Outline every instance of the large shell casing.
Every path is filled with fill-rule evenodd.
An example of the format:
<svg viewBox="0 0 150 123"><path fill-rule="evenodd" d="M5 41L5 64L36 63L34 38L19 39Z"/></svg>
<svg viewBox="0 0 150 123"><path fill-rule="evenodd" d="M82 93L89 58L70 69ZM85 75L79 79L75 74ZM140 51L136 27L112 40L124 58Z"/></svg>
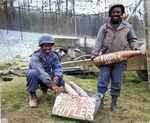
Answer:
<svg viewBox="0 0 150 123"><path fill-rule="evenodd" d="M110 64L119 62L124 60L128 60L127 59L136 55L145 54L146 50L133 50L135 51L131 50L133 51L129 50L131 51L119 51L115 52L102 55L100 55L93 59L94 62L97 67L101 67L99 66Z"/></svg>
<svg viewBox="0 0 150 123"><path fill-rule="evenodd" d="M87 93L80 87L74 83L70 81L70 84L73 89L77 92L79 96L84 97L89 97Z"/></svg>
<svg viewBox="0 0 150 123"><path fill-rule="evenodd" d="M68 94L76 96L78 96L78 93L70 86L66 83L64 85L64 91Z"/></svg>

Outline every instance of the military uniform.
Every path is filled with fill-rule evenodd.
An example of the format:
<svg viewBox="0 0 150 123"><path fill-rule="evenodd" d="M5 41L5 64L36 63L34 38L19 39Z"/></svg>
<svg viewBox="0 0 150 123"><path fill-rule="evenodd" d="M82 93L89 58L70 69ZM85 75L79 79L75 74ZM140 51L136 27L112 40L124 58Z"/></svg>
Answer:
<svg viewBox="0 0 150 123"><path fill-rule="evenodd" d="M59 60L58 56L55 53L51 52L49 54L45 54L41 49L32 54L30 61L29 68L26 73L27 81L27 91L35 91L39 88L39 84L43 83L49 87L53 86L52 85L52 81L53 77L58 76L59 76L59 81L57 85L58 87L63 86L65 82L63 78L63 72L62 67Z"/></svg>
<svg viewBox="0 0 150 123"><path fill-rule="evenodd" d="M60 86L64 86L65 82L63 78L63 71L58 57L55 53L50 50L52 50L52 46L55 44L54 40L51 35L47 34L43 34L39 39L39 45L41 48L33 53L31 56L29 67L29 68L26 72L27 86L26 84L27 90L28 92L29 90L29 106L33 108L37 107L37 100L36 91L40 86L43 93L47 93L47 89L49 88L55 91L56 94L60 93L59 92L59 88Z"/></svg>
<svg viewBox="0 0 150 123"><path fill-rule="evenodd" d="M124 20L121 20L121 21L118 28L116 29L112 26L111 21L107 21L105 24L100 27L95 44L91 52L92 56L91 58L93 59L94 57L99 55L102 50L102 52L103 54L112 53L112 52L128 50L135 50L139 48L139 46L137 42L137 38L131 24L130 24ZM112 98L112 103L111 108L114 112L114 109L118 114L118 109L116 108L116 104L117 100L120 95L122 82L123 78L123 74L126 69L127 63L127 61L122 61L120 62L101 66L100 69L98 77L98 82L97 87L98 93L102 93L104 96L108 89L107 87L110 83L111 81L111 89L110 93ZM120 7L122 10L122 15L124 12L124 6L121 4L113 4L110 6L109 13L110 18L111 16L111 11L116 7Z"/></svg>

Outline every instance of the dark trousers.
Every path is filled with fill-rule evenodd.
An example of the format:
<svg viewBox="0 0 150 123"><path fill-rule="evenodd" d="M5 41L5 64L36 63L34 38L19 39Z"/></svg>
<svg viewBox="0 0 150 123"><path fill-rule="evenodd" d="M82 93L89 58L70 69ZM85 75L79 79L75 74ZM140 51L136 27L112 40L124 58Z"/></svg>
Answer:
<svg viewBox="0 0 150 123"><path fill-rule="evenodd" d="M27 83L26 88L27 86L27 91L30 91L35 92L38 88L39 90L39 85L42 84L43 86L43 83L46 89L46 87L49 88L49 87L42 82L39 77L39 75L37 71L38 70L30 69L28 71L27 69L26 75ZM63 86L65 82L64 79L59 79L59 81L57 85L58 87ZM53 77L52 78L53 80Z"/></svg>
<svg viewBox="0 0 150 123"><path fill-rule="evenodd" d="M116 97L120 96L121 87L123 78L123 74L126 69L126 61L122 61L122 62L106 65L100 67L100 69L98 77L98 82L97 86L98 92L99 93L105 94L108 89L107 87L110 83L111 81L111 90L110 92L111 96L115 96Z"/></svg>

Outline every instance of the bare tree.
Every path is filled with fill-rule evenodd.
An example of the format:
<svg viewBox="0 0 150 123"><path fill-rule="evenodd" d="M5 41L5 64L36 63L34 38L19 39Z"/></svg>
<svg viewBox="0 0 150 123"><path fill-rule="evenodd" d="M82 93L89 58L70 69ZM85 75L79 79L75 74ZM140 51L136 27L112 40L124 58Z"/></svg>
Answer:
<svg viewBox="0 0 150 123"><path fill-rule="evenodd" d="M136 10L138 6L139 6L142 1L143 0L140 0L138 4L136 6L133 11L130 15L131 16L127 16L129 17L125 20L128 21L130 17L131 17Z"/></svg>

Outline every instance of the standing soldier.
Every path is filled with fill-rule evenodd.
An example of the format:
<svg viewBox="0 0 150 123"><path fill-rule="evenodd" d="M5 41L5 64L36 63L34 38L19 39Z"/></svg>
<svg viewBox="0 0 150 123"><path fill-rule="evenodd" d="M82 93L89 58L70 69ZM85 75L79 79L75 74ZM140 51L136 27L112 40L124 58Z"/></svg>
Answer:
<svg viewBox="0 0 150 123"><path fill-rule="evenodd" d="M115 52L117 51L132 50L130 49L135 50L139 48L137 41L137 38L131 24L130 24L121 18L123 14L124 12L125 14L125 9L123 5L118 3L114 3L110 5L109 10L109 16L111 19L101 26L99 31L97 37L95 44L91 53L92 54L91 58L92 60L97 56L100 54L101 49L103 49L102 53L105 54ZM127 63L127 61L125 60L120 62L101 66L100 69L98 77L98 82L97 87L98 93L102 93L104 95L103 96L100 107L101 109L103 106L104 100L104 96L107 90L109 89L107 87L110 83L110 79L111 81L111 89L110 93L111 97L111 107L110 105L111 111L113 111L115 113L119 113L119 111L116 106L117 100L120 95L122 82L123 78L123 74L126 69Z"/></svg>

